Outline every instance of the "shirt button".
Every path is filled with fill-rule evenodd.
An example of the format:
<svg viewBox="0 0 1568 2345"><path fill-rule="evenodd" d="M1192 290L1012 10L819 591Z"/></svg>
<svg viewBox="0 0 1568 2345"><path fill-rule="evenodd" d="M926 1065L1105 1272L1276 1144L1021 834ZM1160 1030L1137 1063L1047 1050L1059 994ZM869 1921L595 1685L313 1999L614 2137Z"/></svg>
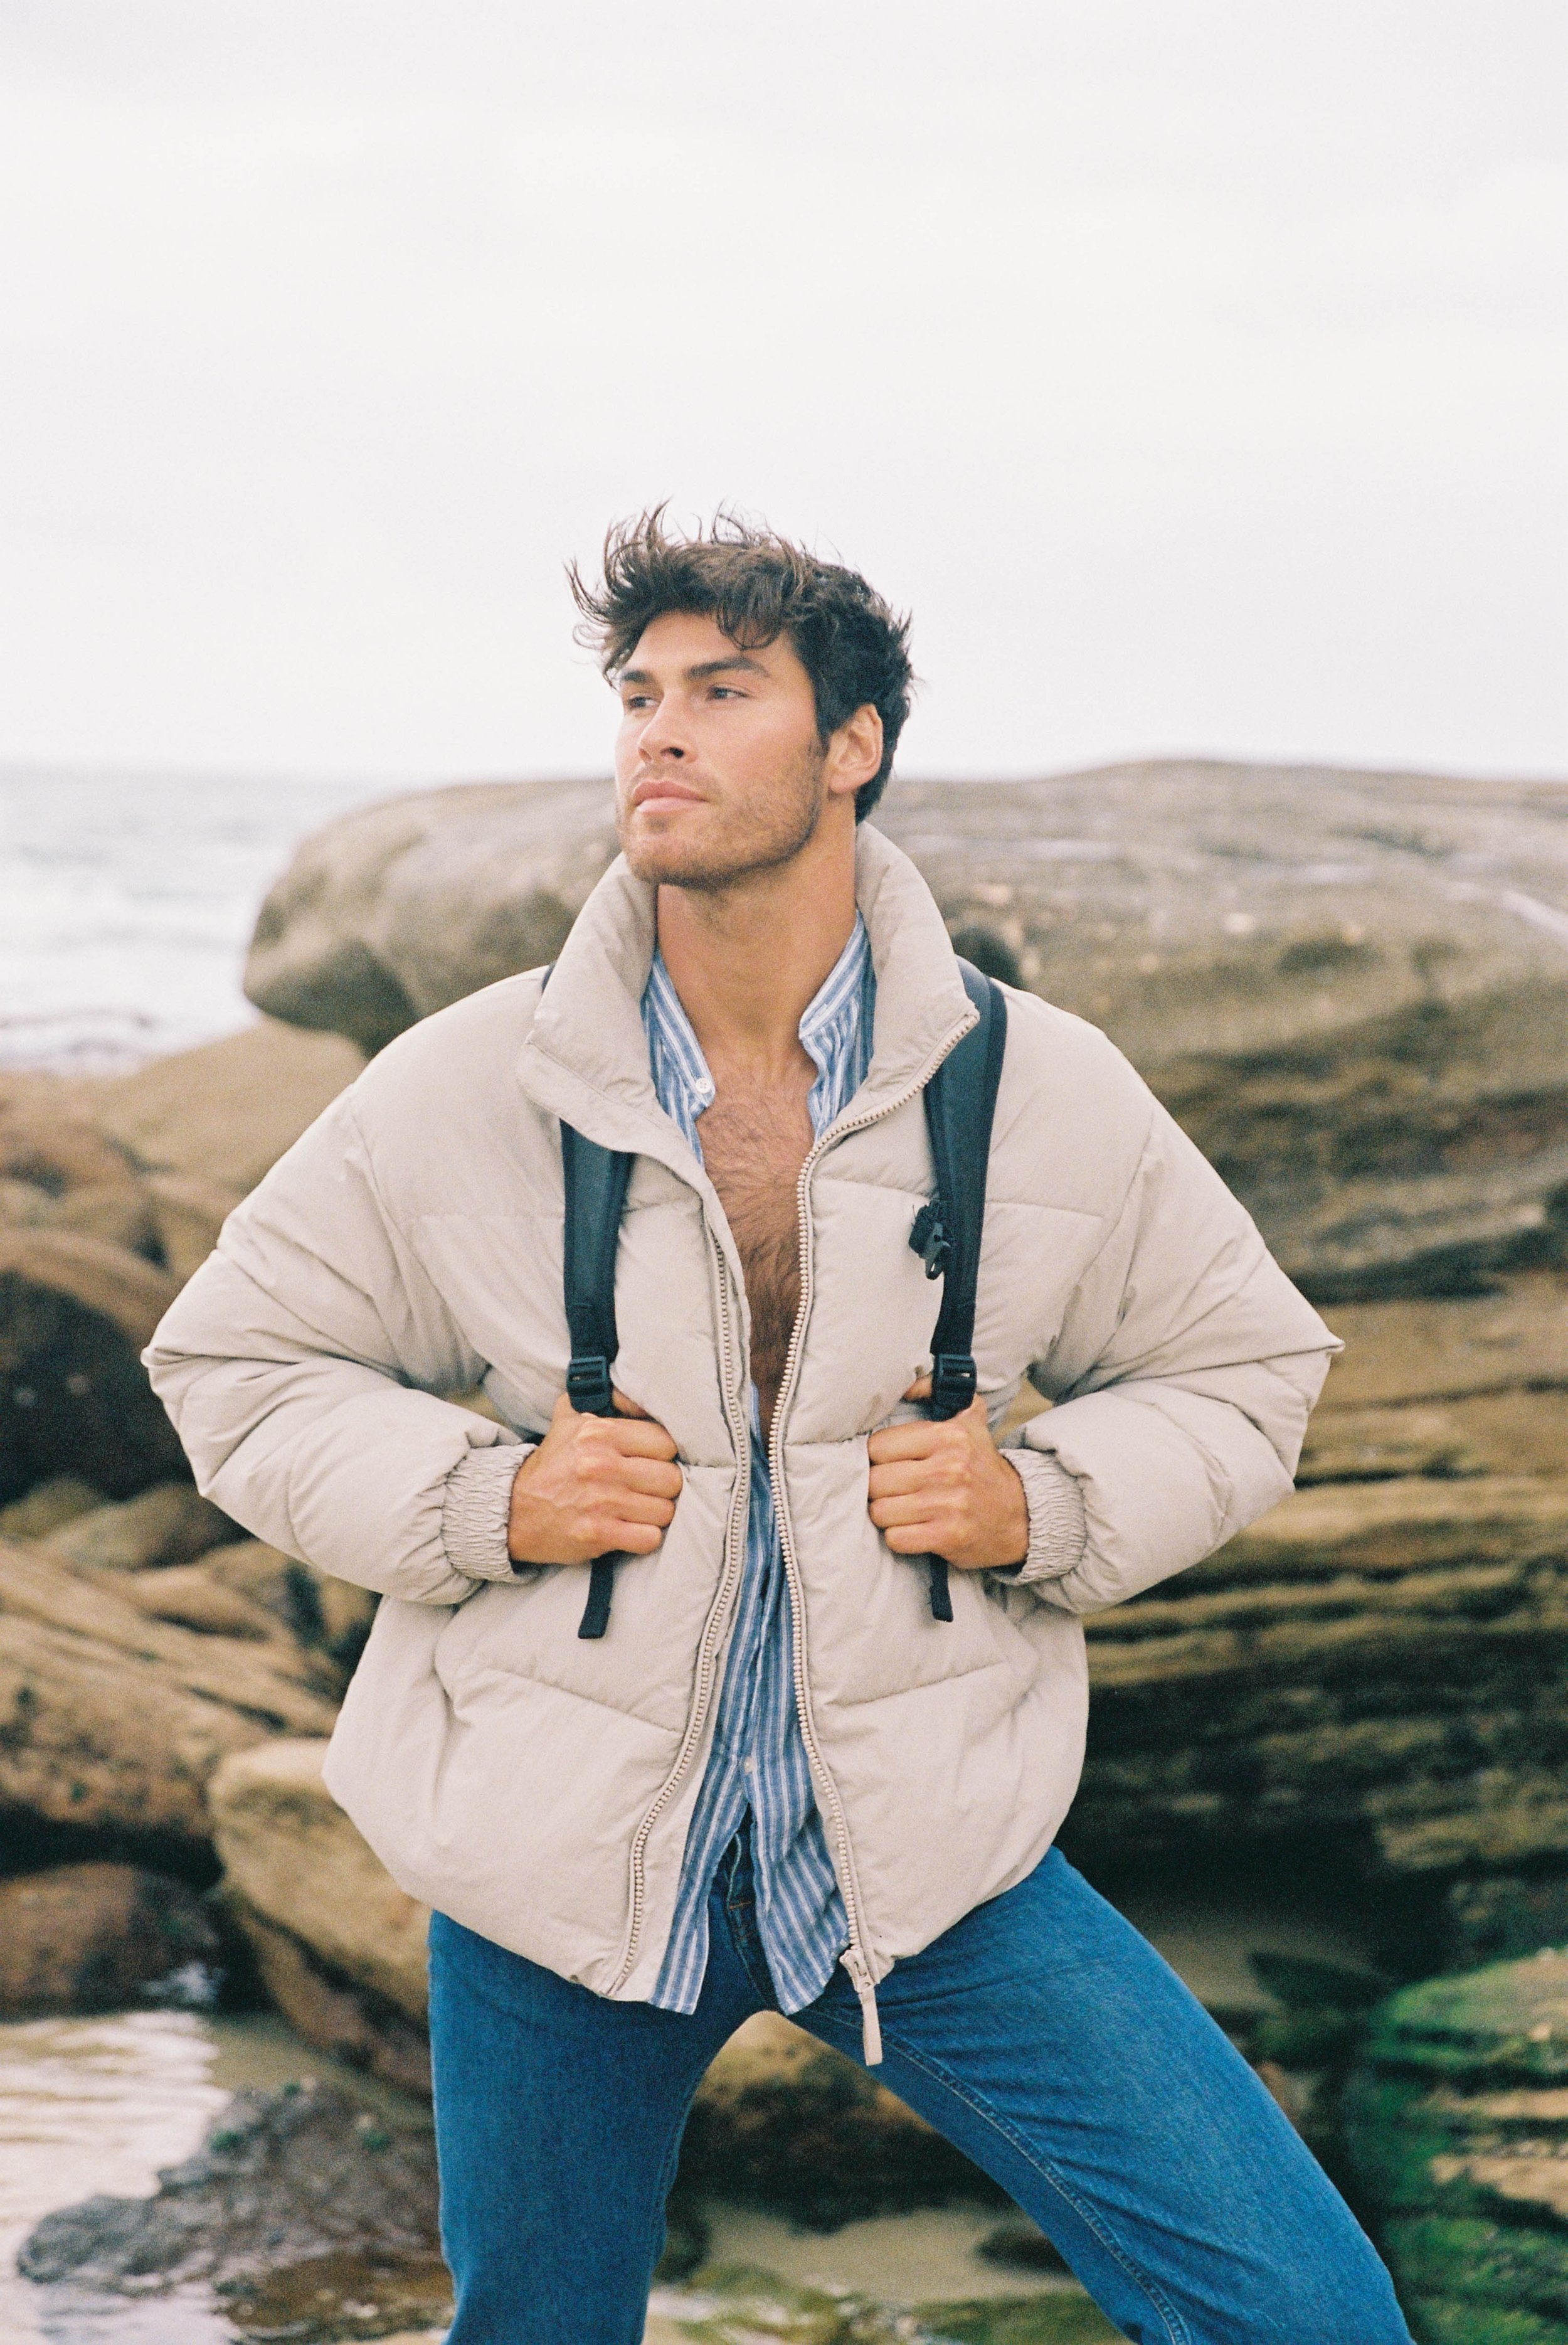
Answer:
<svg viewBox="0 0 1568 2345"><path fill-rule="evenodd" d="M754 1775L756 1769L756 1762L754 1757L749 1757L744 1761L743 1771L749 1776Z"/></svg>

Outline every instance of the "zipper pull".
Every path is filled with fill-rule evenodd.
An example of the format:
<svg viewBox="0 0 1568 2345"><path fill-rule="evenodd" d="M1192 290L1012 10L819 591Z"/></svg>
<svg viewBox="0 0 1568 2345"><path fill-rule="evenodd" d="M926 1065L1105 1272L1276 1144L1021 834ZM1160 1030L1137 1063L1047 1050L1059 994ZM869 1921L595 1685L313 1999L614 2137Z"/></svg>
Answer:
<svg viewBox="0 0 1568 2345"><path fill-rule="evenodd" d="M843 1958L845 1967L850 1975L860 2003L863 2032L863 2058L867 2067L882 2065L883 2047L875 1985L862 1959L851 1949Z"/></svg>

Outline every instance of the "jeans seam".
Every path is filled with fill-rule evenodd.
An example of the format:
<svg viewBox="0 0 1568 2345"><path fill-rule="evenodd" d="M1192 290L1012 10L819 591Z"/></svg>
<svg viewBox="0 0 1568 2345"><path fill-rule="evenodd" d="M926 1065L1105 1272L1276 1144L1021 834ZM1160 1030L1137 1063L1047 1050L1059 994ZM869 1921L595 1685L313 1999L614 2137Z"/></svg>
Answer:
<svg viewBox="0 0 1568 2345"><path fill-rule="evenodd" d="M1166 2326L1169 2345L1193 2345L1191 2332L1158 2282L1132 2258L1089 2205L1084 2202L1049 2160L1041 2160L1014 2126L983 2096L971 2089L941 2063L921 2056L890 2034L884 2036L885 2044L935 2080L943 2085L1006 2138L1075 2212L1128 2277L1144 2290Z"/></svg>
<svg viewBox="0 0 1568 2345"><path fill-rule="evenodd" d="M678 2173L680 2147L696 2090L702 2080L699 2075L671 2133L663 2156L646 2239L644 2261L650 2277L650 2288L659 2259L652 2251L656 2237L662 2229L667 2240L667 2205Z"/></svg>

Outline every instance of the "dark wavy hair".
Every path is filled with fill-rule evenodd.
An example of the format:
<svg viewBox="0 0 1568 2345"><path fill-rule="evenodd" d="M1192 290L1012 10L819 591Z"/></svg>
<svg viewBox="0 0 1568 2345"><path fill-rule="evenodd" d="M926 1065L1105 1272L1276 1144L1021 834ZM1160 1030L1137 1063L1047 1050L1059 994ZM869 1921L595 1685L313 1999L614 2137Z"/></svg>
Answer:
<svg viewBox="0 0 1568 2345"><path fill-rule="evenodd" d="M689 537L670 533L663 504L612 527L605 539L602 584L590 587L575 563L568 565L568 580L581 617L576 638L597 655L603 675L613 680L650 623L672 612L711 616L724 635L743 649L758 649L786 634L811 679L821 745L865 704L875 706L883 720L884 753L877 773L855 794L857 823L872 810L885 790L916 681L908 653L909 620L896 614L858 573L819 558L771 531L724 510Z"/></svg>

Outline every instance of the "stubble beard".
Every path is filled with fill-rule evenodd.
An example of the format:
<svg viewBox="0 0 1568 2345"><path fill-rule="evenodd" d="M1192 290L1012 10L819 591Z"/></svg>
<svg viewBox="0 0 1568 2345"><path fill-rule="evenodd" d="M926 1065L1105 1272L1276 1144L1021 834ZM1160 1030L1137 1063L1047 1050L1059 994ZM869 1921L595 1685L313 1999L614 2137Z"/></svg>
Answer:
<svg viewBox="0 0 1568 2345"><path fill-rule="evenodd" d="M732 818L720 836L700 843L646 837L623 848L632 874L646 884L679 888L699 893L718 893L791 862L810 843L820 823L825 801L820 782L825 761L824 752L814 748L802 751L786 791L764 808L747 808L745 819Z"/></svg>

